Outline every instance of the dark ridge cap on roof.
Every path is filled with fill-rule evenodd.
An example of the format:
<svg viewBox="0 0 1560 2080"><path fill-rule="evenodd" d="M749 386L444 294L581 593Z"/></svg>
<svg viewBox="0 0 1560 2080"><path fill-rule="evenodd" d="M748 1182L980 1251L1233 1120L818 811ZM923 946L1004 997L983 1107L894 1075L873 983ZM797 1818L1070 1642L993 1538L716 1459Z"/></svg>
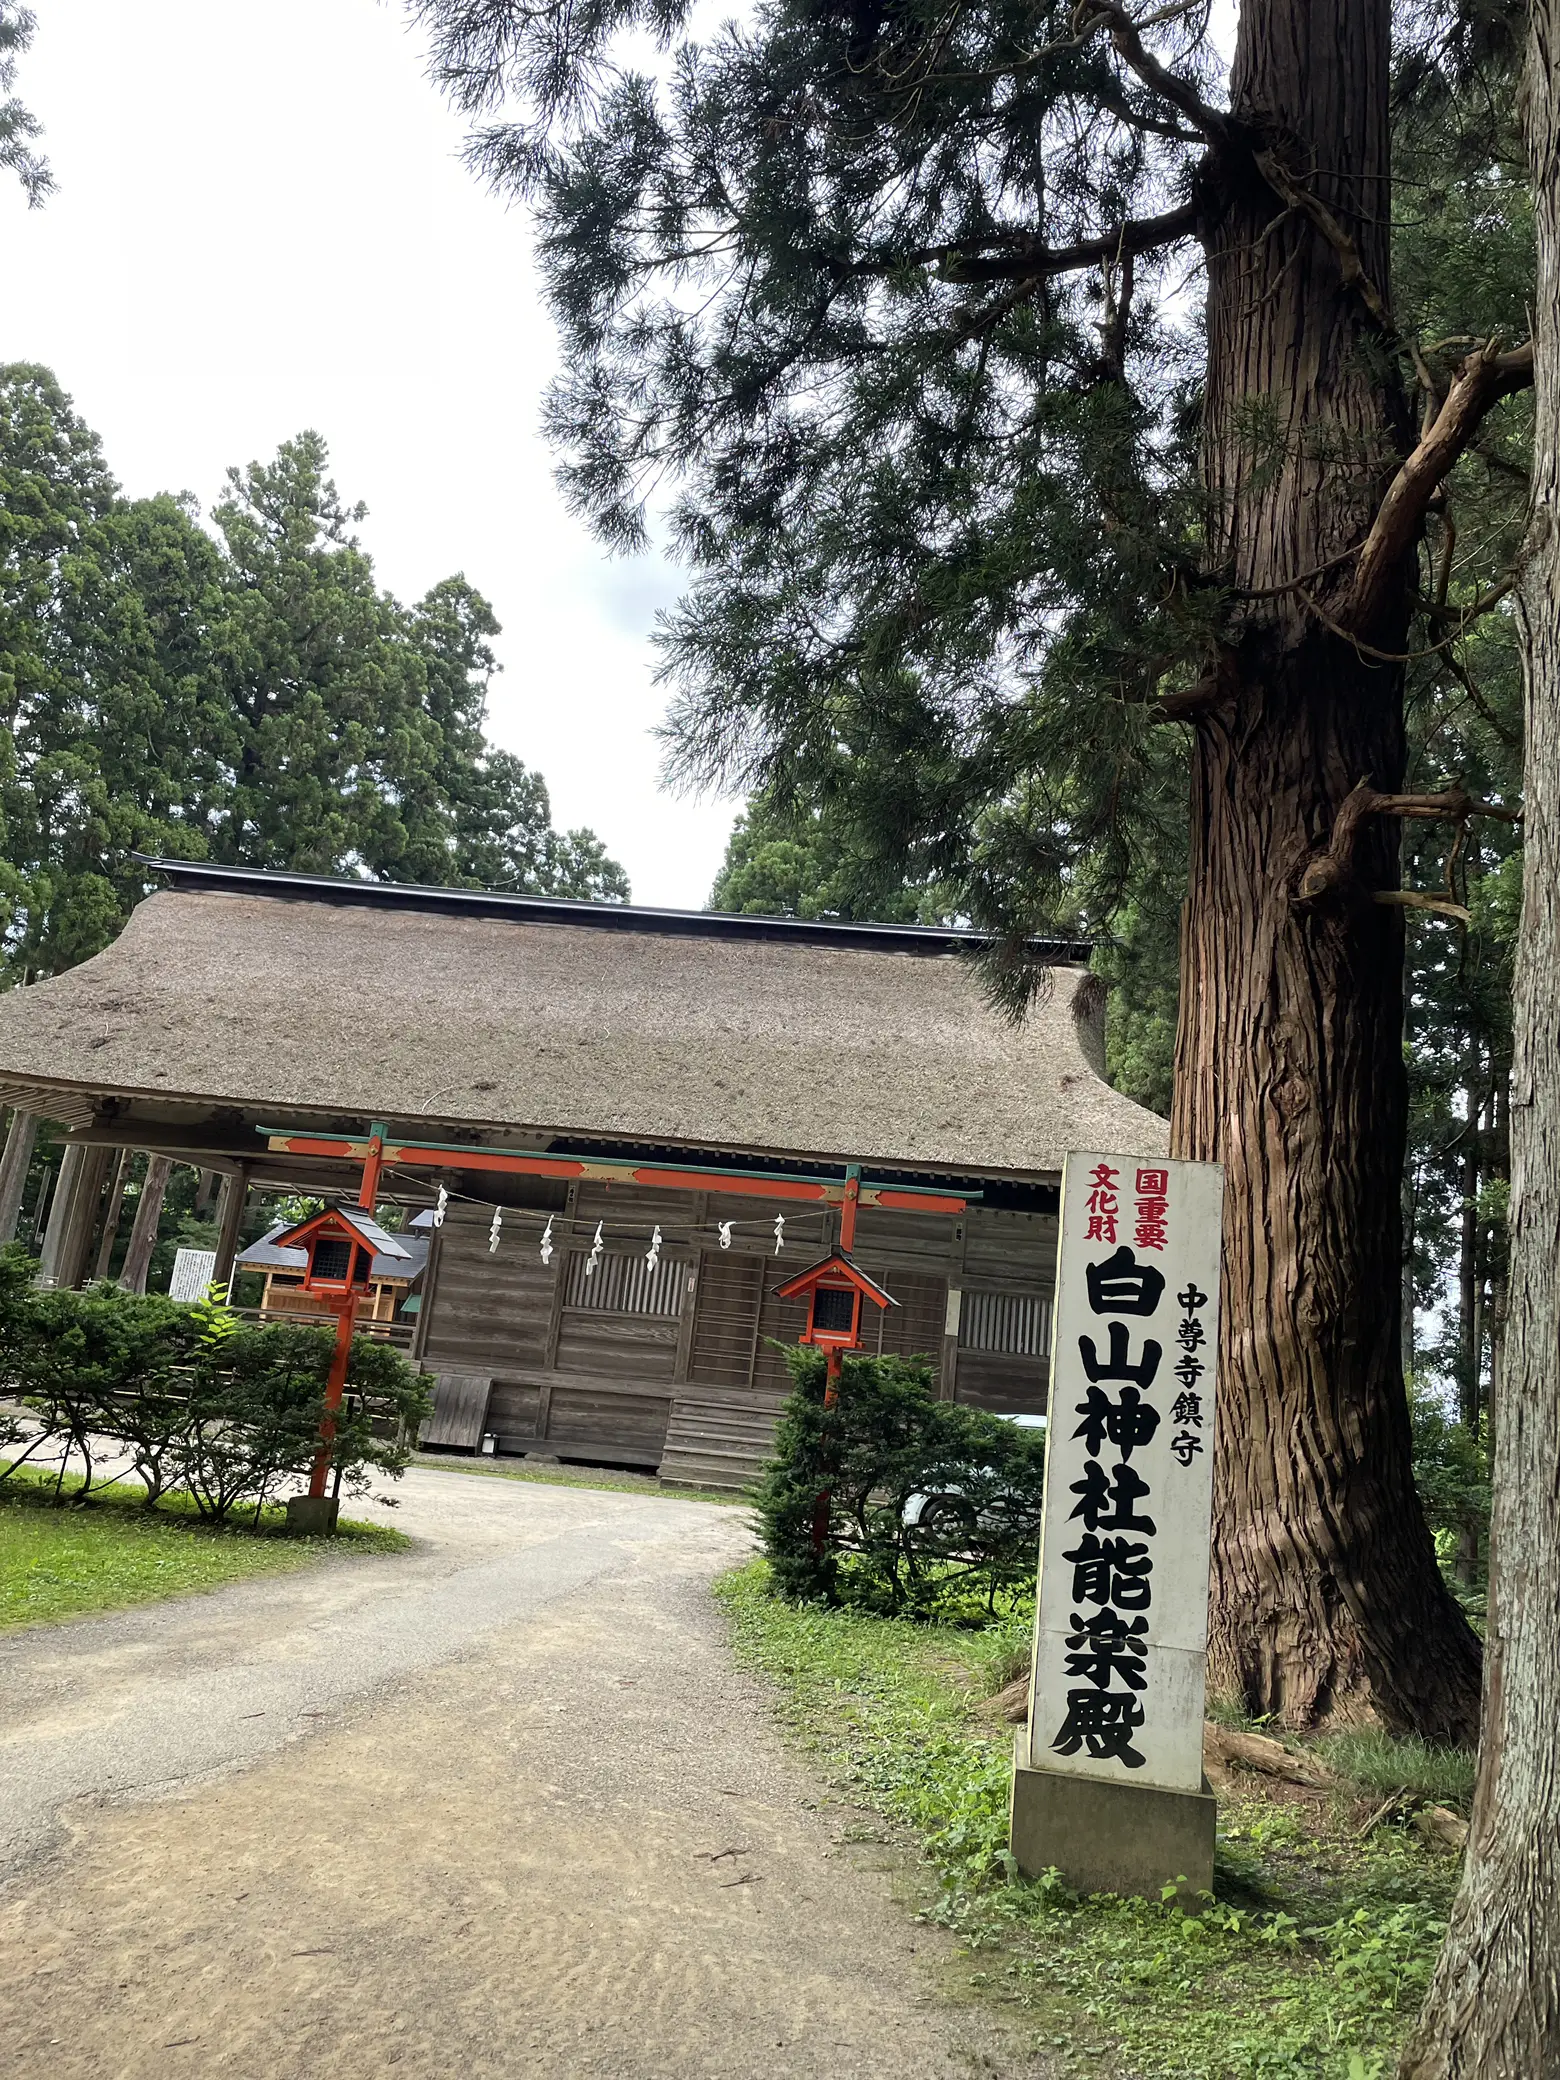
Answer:
<svg viewBox="0 0 1560 2080"><path fill-rule="evenodd" d="M705 938L786 941L855 950L935 955L980 951L994 943L994 935L971 928L811 920L650 907L432 885L397 884L131 854L136 863L194 889L255 892L299 900L313 899L391 909L457 912L537 923L571 924L613 931ZM1030 939L1025 948L1035 960L1058 965L1087 964L1093 949L1089 941Z"/></svg>

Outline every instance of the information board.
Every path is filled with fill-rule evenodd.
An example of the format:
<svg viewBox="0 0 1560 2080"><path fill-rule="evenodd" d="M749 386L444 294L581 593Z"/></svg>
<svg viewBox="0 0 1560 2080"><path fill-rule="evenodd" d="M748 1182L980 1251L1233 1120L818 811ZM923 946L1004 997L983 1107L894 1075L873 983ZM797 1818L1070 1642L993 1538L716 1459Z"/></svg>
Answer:
<svg viewBox="0 0 1560 2080"><path fill-rule="evenodd" d="M181 1247L176 1252L168 1296L175 1301L197 1302L203 1299L213 1278L216 1259L215 1251Z"/></svg>
<svg viewBox="0 0 1560 2080"><path fill-rule="evenodd" d="M1220 1166L1074 1152L1064 1168L1028 1759L1030 1768L1191 1791L1201 1788L1223 1172Z"/></svg>

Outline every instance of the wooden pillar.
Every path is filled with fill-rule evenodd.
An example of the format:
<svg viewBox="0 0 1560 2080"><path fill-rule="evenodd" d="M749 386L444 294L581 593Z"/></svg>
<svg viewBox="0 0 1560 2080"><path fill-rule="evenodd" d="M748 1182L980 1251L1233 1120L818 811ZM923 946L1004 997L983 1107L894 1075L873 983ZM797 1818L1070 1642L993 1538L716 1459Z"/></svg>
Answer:
<svg viewBox="0 0 1560 2080"><path fill-rule="evenodd" d="M0 1158L0 1245L15 1241L26 1183L34 1151L39 1124L38 1115L15 1109L11 1116L3 1154Z"/></svg>
<svg viewBox="0 0 1560 2080"><path fill-rule="evenodd" d="M109 1277L113 1248L117 1237L133 1153L129 1148L121 1150L105 1207L101 1239L93 1274L93 1282L102 1282Z"/></svg>
<svg viewBox="0 0 1560 2080"><path fill-rule="evenodd" d="M217 1209L218 1235L212 1277L214 1283L225 1285L232 1270L247 1201L249 1173L247 1167L241 1165L238 1171L223 1176Z"/></svg>
<svg viewBox="0 0 1560 2080"><path fill-rule="evenodd" d="M37 1284L46 1287L72 1288L80 1283L95 1229L103 1185L113 1152L109 1148L67 1144L44 1238Z"/></svg>
<svg viewBox="0 0 1560 2080"><path fill-rule="evenodd" d="M145 1294L150 1260L154 1250L172 1161L166 1156L151 1154L148 1161L119 1283L122 1290L137 1294Z"/></svg>

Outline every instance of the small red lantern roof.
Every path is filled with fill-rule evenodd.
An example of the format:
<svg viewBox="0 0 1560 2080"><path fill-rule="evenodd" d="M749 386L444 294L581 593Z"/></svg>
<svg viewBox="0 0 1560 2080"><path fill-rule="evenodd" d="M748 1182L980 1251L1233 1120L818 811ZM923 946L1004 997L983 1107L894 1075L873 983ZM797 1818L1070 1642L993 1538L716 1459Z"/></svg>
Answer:
<svg viewBox="0 0 1560 2080"><path fill-rule="evenodd" d="M364 1209L352 1205L330 1206L305 1220L284 1229L270 1237L271 1246L279 1248L306 1248L319 1233L353 1237L374 1255L410 1259L411 1253Z"/></svg>
<svg viewBox="0 0 1560 2080"><path fill-rule="evenodd" d="M889 1293L855 1265L847 1255L836 1252L808 1267L773 1289L776 1297L787 1299L808 1296L820 1285L849 1285L882 1309L900 1304Z"/></svg>
<svg viewBox="0 0 1560 2080"><path fill-rule="evenodd" d="M880 1309L897 1305L892 1296L853 1264L846 1254L835 1252L774 1289L780 1299L805 1298L808 1302L808 1322L798 1341L834 1352L859 1349L862 1305L868 1299Z"/></svg>
<svg viewBox="0 0 1560 2080"><path fill-rule="evenodd" d="M297 1250L304 1260L303 1291L346 1298L367 1289L375 1259L411 1262L411 1253L373 1218L371 1211L355 1206L334 1206L280 1231L272 1240L277 1247Z"/></svg>

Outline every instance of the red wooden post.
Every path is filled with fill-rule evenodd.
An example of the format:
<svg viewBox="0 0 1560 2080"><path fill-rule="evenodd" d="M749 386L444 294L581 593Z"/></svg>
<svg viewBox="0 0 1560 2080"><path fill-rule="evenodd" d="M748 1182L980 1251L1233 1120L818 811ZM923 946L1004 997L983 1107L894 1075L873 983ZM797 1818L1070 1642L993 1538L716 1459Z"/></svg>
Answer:
<svg viewBox="0 0 1560 2080"><path fill-rule="evenodd" d="M859 1167L855 1165L848 1166L841 1211L840 1236L839 1247L841 1252L848 1256L854 1247L857 1214L861 1188Z"/></svg>
<svg viewBox="0 0 1560 2080"><path fill-rule="evenodd" d="M320 1429L320 1445L313 1464L308 1492L311 1497L321 1498L325 1496L331 1449L336 1433L335 1416L341 1405L349 1366L359 1296L353 1291L338 1299L338 1325L331 1369L328 1377L324 1408Z"/></svg>
<svg viewBox="0 0 1560 2080"><path fill-rule="evenodd" d="M812 1526L811 1544L814 1555L821 1554L826 1544L832 1498L832 1486L825 1485L816 1499ZM839 1398L839 1384L843 1367L842 1350L832 1347L827 1351L826 1366L826 1385L823 1406L825 1419L836 1406Z"/></svg>
<svg viewBox="0 0 1560 2080"><path fill-rule="evenodd" d="M309 1496L324 1498L331 1450L336 1432L335 1416L342 1403L349 1366L359 1295L351 1289L337 1301L338 1321L335 1347L326 1389L325 1406L320 1428L320 1444L311 1472ZM376 1127L371 1133L363 1165L358 1202L359 1208L372 1213L376 1206L383 1161L383 1132Z"/></svg>

